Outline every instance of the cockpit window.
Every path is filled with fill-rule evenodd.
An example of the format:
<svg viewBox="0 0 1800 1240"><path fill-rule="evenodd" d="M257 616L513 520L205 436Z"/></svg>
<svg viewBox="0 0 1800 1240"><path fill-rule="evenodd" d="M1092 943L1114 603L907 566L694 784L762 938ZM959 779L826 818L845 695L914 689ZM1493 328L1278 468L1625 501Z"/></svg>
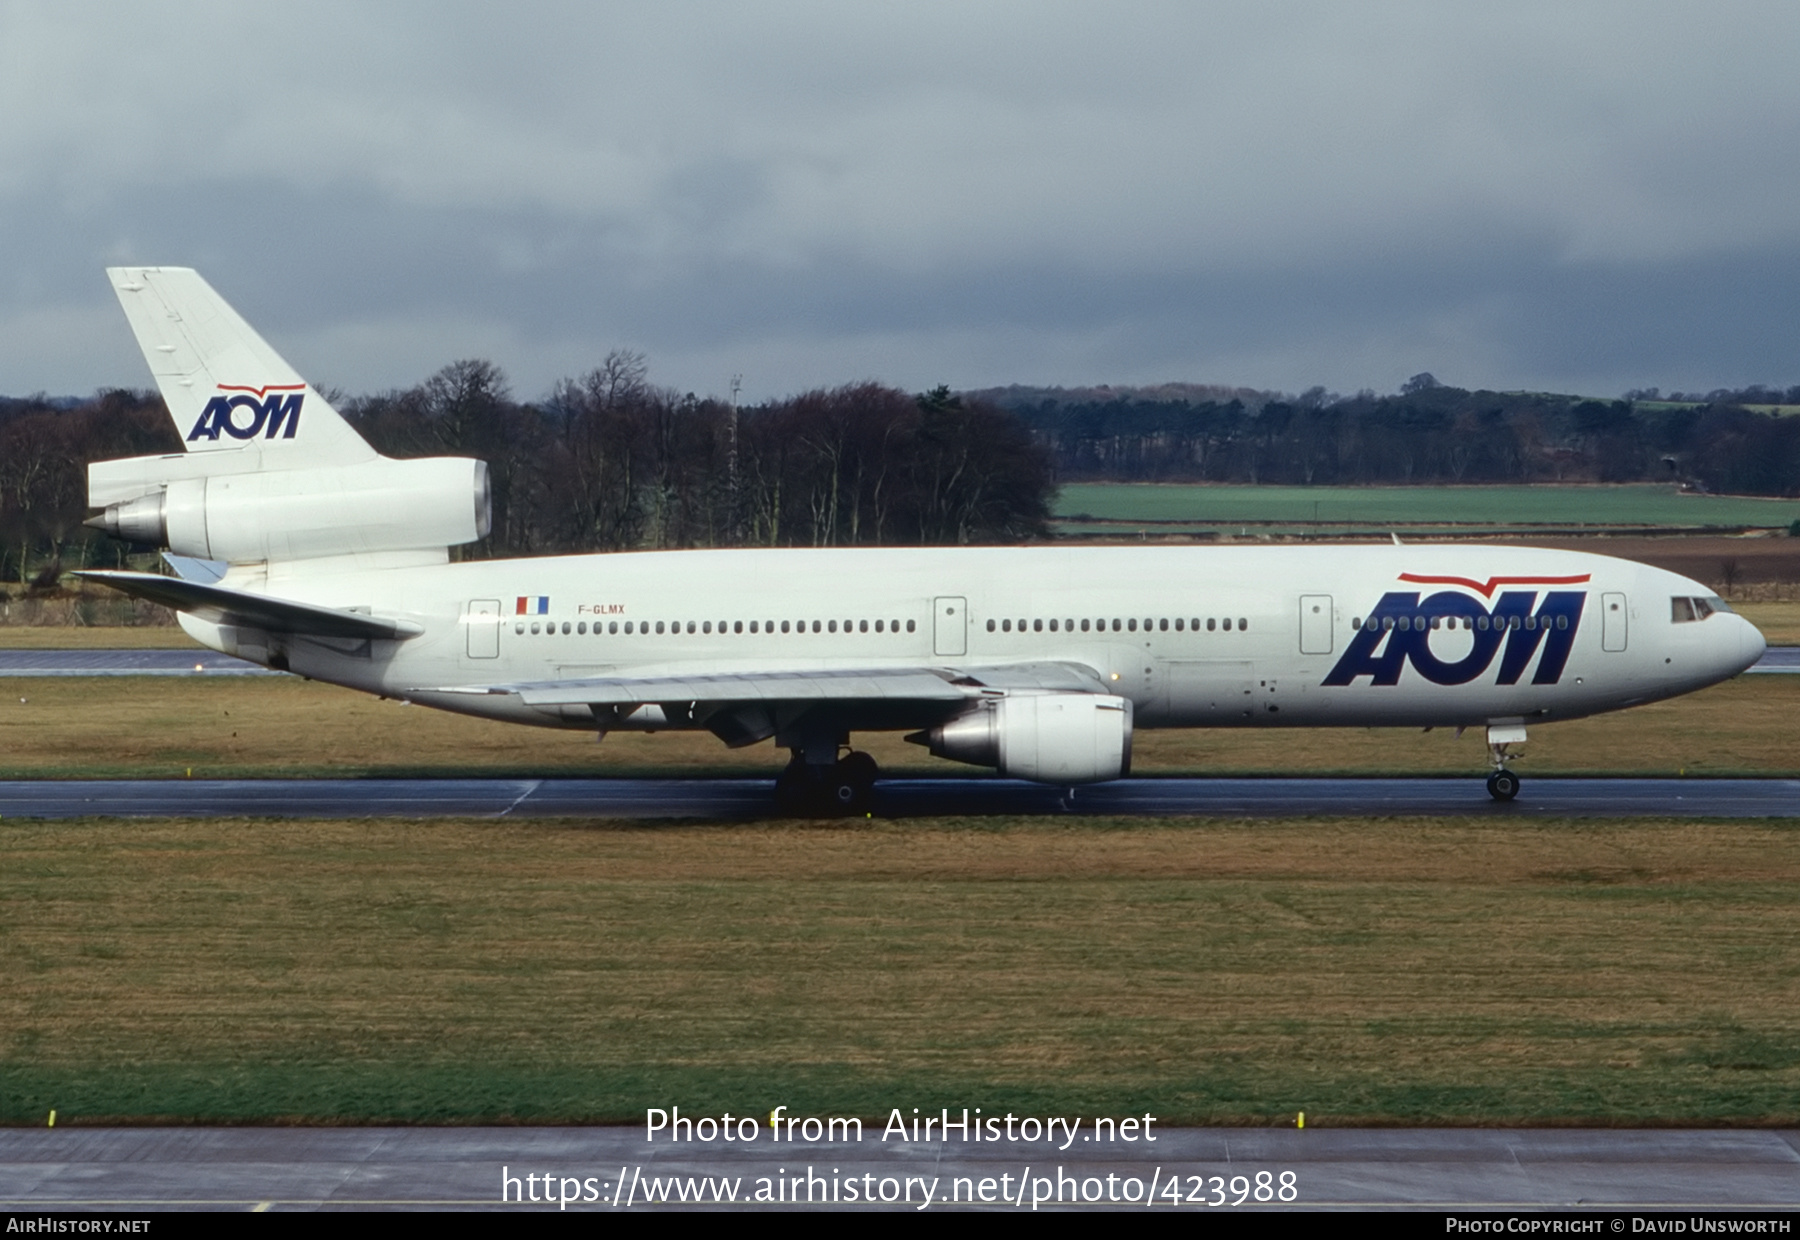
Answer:
<svg viewBox="0 0 1800 1240"><path fill-rule="evenodd" d="M1716 596L1705 597L1676 597L1671 599L1671 617L1673 623L1682 623L1702 621L1717 612L1729 613L1731 609L1722 599Z"/></svg>

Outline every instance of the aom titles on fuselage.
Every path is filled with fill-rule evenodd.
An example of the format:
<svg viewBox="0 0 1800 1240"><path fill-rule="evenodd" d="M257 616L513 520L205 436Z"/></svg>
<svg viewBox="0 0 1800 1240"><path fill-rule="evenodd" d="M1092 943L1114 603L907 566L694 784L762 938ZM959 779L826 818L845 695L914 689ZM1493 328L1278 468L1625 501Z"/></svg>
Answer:
<svg viewBox="0 0 1800 1240"><path fill-rule="evenodd" d="M110 532L167 549L180 575L89 573L124 591L175 607L186 630L209 647L335 684L491 719L588 730L706 729L734 747L772 740L793 755L776 788L790 804L860 809L878 772L849 742L855 732L901 730L936 754L1022 778L1069 785L1125 776L1135 729L1170 727L1408 726L1486 729L1493 795L1509 800L1519 783L1505 763L1530 724L1585 716L1687 692L1735 675L1762 655L1763 637L1703 586L1669 572L1605 556L1514 547L1440 546L751 550L626 553L450 564L447 550L487 532L486 466L463 458L398 461L380 457L191 270L124 268L109 273L189 451L180 455L94 463L89 497Z"/></svg>

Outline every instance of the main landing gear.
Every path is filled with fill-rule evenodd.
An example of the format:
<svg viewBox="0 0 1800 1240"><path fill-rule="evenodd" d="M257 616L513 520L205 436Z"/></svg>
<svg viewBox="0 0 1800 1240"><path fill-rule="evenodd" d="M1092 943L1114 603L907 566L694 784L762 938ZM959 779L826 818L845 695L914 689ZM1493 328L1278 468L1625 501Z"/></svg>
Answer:
<svg viewBox="0 0 1800 1240"><path fill-rule="evenodd" d="M1489 725L1486 729L1490 764L1494 768L1486 783L1489 794L1498 802L1511 802L1520 792L1521 780L1506 765L1512 756L1510 747L1526 743L1526 730L1522 723Z"/></svg>
<svg viewBox="0 0 1800 1240"><path fill-rule="evenodd" d="M821 766L805 763L799 752L775 781L775 800L777 811L788 814L822 817L863 815L869 812L874 784L879 774L877 762L865 752L851 751L831 765Z"/></svg>

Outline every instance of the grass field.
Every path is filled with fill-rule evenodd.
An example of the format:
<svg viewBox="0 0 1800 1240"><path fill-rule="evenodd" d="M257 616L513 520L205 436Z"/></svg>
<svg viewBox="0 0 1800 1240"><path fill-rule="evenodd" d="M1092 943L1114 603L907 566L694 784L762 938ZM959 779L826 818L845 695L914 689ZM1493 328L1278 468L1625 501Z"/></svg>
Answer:
<svg viewBox="0 0 1800 1240"><path fill-rule="evenodd" d="M0 778L336 776L379 775L774 775L786 757L767 744L732 751L706 733L613 734L597 745L592 735L483 721L375 699L351 691L289 678L117 678L0 679ZM1792 721L1800 715L1800 675L1746 676L1686 697L1589 719L1532 727L1521 774L1800 775L1800 753L1792 743ZM1436 773L1486 774L1481 735L1361 728L1139 731L1134 739L1133 774ZM855 736L890 774L981 775L981 768L939 760L890 733Z"/></svg>
<svg viewBox="0 0 1800 1240"><path fill-rule="evenodd" d="M1490 486L1450 487L1306 487L1073 483L1063 485L1055 510L1059 522L1085 516L1106 521L1182 522L1195 524L1276 523L1302 528L1312 523L1413 527L1447 524L1502 527L1518 525L1785 527L1800 517L1800 501L1681 494L1672 485Z"/></svg>
<svg viewBox="0 0 1800 1240"><path fill-rule="evenodd" d="M0 626L0 649L33 650L117 649L203 649L177 626Z"/></svg>
<svg viewBox="0 0 1800 1240"><path fill-rule="evenodd" d="M1164 1123L1310 1124L1800 1123L1800 904L1800 829L1786 823L1367 821L955 822L735 827L364 822L0 822L0 1122L191 1121L439 1122L632 1121L651 1105L709 1112L885 1115L890 1107L973 1107L1041 1114L1156 1114Z"/></svg>

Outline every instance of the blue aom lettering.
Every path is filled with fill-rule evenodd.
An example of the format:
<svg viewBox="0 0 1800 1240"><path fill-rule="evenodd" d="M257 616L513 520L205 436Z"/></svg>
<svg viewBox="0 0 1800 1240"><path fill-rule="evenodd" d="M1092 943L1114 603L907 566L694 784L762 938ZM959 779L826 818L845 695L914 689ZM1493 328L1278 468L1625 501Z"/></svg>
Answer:
<svg viewBox="0 0 1800 1240"><path fill-rule="evenodd" d="M216 441L222 432L235 439L248 441L261 433L268 439L293 439L296 432L304 393L273 392L262 401L251 395L215 396L208 402L187 438L190 442L201 439ZM247 410L248 418L242 425L234 415L235 410Z"/></svg>
<svg viewBox="0 0 1800 1240"><path fill-rule="evenodd" d="M1496 684L1515 685L1542 647L1532 684L1557 684L1566 665L1585 604L1585 591L1549 591L1535 610L1536 591L1502 592L1490 611L1471 595L1446 590L1421 599L1417 592L1386 592L1322 684L1343 687L1366 675L1374 685L1396 685L1407 662L1431 683L1448 686L1469 683L1487 672L1497 652L1501 655ZM1454 661L1441 658L1430 648L1431 633L1447 619L1466 631L1470 649Z"/></svg>

